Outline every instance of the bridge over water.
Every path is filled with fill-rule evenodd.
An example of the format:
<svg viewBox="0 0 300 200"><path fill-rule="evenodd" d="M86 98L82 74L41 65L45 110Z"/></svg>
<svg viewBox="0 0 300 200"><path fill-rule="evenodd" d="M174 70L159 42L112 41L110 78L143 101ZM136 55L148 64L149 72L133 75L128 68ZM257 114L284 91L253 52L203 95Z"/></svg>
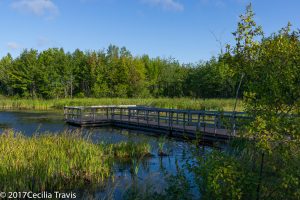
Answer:
<svg viewBox="0 0 300 200"><path fill-rule="evenodd" d="M68 106L64 107L64 116L67 123L72 125L86 127L98 127L110 125L124 128L155 132L177 137L194 138L198 136L207 141L226 140L236 135L239 128L249 121L250 118L243 112L229 112L193 110L168 109L151 107L130 105L116 106L91 106L87 107L81 106Z"/></svg>

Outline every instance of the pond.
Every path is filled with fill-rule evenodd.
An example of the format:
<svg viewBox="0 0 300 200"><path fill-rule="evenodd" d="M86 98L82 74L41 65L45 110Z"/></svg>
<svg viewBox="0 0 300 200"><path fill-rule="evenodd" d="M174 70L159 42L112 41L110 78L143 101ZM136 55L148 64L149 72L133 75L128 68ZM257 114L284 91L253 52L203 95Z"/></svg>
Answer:
<svg viewBox="0 0 300 200"><path fill-rule="evenodd" d="M21 132L27 136L32 136L33 134L47 132L58 132L66 130L70 130L79 129L86 134L96 143L102 142L111 143L116 143L122 141L146 141L151 145L153 157L144 160L138 164L138 172L137 177L141 187L147 187L148 183L153 185L155 190L162 191L165 185L164 176L177 173L177 166L181 166L185 164L187 157L191 154L191 149L195 147L190 142L164 137L163 141L164 145L164 151L168 153L168 156L158 156L158 149L163 137L153 133L129 130L112 127L90 128L85 128L73 127L66 124L63 119L63 113L57 112L16 111L15 111L4 112L0 112L0 134L5 129L9 128ZM122 197L127 188L129 188L133 181L130 170L131 166L129 164L117 165L114 170L114 175L115 177L113 182L107 183L108 187L94 192L90 193L88 188L84 191L79 191L80 195L90 195L94 198L99 198L108 197L108 195L112 195L114 199L122 199ZM205 151L210 151L210 147L205 147Z"/></svg>

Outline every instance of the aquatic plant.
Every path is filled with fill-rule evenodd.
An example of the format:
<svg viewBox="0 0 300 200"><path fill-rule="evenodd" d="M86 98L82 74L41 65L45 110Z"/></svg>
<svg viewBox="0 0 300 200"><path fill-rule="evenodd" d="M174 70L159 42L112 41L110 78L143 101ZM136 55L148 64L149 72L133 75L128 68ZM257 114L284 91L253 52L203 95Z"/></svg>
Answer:
<svg viewBox="0 0 300 200"><path fill-rule="evenodd" d="M161 156L167 156L168 154L164 152L164 147L166 142L166 138L164 135L163 137L159 137L158 142L158 155Z"/></svg>
<svg viewBox="0 0 300 200"><path fill-rule="evenodd" d="M140 158L146 156L151 156L150 151L151 151L151 147L149 143L143 142L138 143L138 145L135 143L131 141L123 141L116 144L111 144L108 146L109 152L110 154L115 156L116 157L121 159Z"/></svg>
<svg viewBox="0 0 300 200"><path fill-rule="evenodd" d="M95 144L81 136L79 132L66 132L55 134L51 133L39 134L32 137L28 137L10 130L6 130L0 136L0 153L1 157L0 168L0 191L36 191L49 190L47 191L81 188L87 185L91 186L104 184L107 179L113 177L113 162L110 161L116 157L128 159L136 158L139 159L150 152L150 146L144 143L123 142L119 144Z"/></svg>

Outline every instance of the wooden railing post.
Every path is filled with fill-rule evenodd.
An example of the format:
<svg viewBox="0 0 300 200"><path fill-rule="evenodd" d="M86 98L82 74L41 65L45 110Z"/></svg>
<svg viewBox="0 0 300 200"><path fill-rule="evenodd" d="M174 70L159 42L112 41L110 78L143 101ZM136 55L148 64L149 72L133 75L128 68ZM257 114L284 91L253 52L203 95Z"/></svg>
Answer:
<svg viewBox="0 0 300 200"><path fill-rule="evenodd" d="M93 123L94 122L96 121L95 111L97 110L94 108L92 108Z"/></svg>
<svg viewBox="0 0 300 200"><path fill-rule="evenodd" d="M165 113L165 120L166 124L168 120L168 115L170 111L168 112L167 110Z"/></svg>
<svg viewBox="0 0 300 200"><path fill-rule="evenodd" d="M206 131L206 127L205 116L205 111L203 114L203 133L207 132Z"/></svg>
<svg viewBox="0 0 300 200"><path fill-rule="evenodd" d="M137 122L139 126L139 110L137 110Z"/></svg>
<svg viewBox="0 0 300 200"><path fill-rule="evenodd" d="M109 108L107 106L106 111L106 116L108 120L108 110Z"/></svg>
<svg viewBox="0 0 300 200"><path fill-rule="evenodd" d="M158 127L160 127L160 111L157 111L157 117L158 123Z"/></svg>
<svg viewBox="0 0 300 200"><path fill-rule="evenodd" d="M131 111L128 107L128 121L130 121L131 115Z"/></svg>
<svg viewBox="0 0 300 200"><path fill-rule="evenodd" d="M169 114L169 125L172 132L173 129L173 111L170 111Z"/></svg>
<svg viewBox="0 0 300 200"><path fill-rule="evenodd" d="M122 120L123 110L123 108L120 108L120 120Z"/></svg>
<svg viewBox="0 0 300 200"><path fill-rule="evenodd" d="M111 119L114 120L115 110L115 108L113 106L111 109Z"/></svg>
<svg viewBox="0 0 300 200"><path fill-rule="evenodd" d="M200 118L200 114L199 112L197 118L197 122L196 131L202 130L201 129Z"/></svg>
<svg viewBox="0 0 300 200"><path fill-rule="evenodd" d="M186 123L185 115L186 113L184 111L183 116L183 129L185 133L185 121Z"/></svg>
<svg viewBox="0 0 300 200"><path fill-rule="evenodd" d="M64 120L67 120L66 115L66 107L64 107Z"/></svg>
<svg viewBox="0 0 300 200"><path fill-rule="evenodd" d="M169 115L167 119L168 119L168 125L170 129L171 123L171 111L168 112Z"/></svg>
<svg viewBox="0 0 300 200"><path fill-rule="evenodd" d="M146 113L147 126L149 126L149 110L147 110Z"/></svg>
<svg viewBox="0 0 300 200"><path fill-rule="evenodd" d="M85 108L80 108L78 109L79 113L79 121L82 122L83 118L83 109Z"/></svg>
<svg viewBox="0 0 300 200"><path fill-rule="evenodd" d="M218 119L216 113L214 116L214 134L216 134L217 130L217 121Z"/></svg>

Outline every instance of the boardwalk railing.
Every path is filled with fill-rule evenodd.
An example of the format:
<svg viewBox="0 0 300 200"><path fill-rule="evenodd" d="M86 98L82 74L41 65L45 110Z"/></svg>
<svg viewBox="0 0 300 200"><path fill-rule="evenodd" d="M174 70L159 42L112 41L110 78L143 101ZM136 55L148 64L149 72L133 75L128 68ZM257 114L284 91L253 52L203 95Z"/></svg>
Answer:
<svg viewBox="0 0 300 200"><path fill-rule="evenodd" d="M199 132L216 137L216 136L229 137L235 135L231 135L237 131L232 129L237 129L237 130L248 122L250 118L243 112L229 112L207 111L183 110L158 108L141 106L127 105L122 106L105 106L75 107L70 107L68 106L64 107L64 114L66 122L76 125L83 126L101 126L107 124L111 124L124 127L133 128L165 131L174 132L189 133L190 135L194 135Z"/></svg>

